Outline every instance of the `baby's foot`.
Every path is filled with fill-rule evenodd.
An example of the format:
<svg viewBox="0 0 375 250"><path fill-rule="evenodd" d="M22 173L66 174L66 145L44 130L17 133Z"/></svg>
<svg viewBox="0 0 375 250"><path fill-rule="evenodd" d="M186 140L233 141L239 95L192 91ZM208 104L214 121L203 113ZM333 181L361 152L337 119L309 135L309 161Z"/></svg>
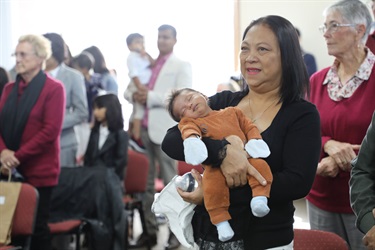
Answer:
<svg viewBox="0 0 375 250"><path fill-rule="evenodd" d="M218 233L219 239L219 240L223 242L226 241L230 239L234 236L234 233L228 221L224 221L217 224L216 225Z"/></svg>
<svg viewBox="0 0 375 250"><path fill-rule="evenodd" d="M263 196L256 196L258 197L254 197L251 201L251 204L250 204L253 215L257 217L263 217L268 214L270 210L267 204L267 197Z"/></svg>

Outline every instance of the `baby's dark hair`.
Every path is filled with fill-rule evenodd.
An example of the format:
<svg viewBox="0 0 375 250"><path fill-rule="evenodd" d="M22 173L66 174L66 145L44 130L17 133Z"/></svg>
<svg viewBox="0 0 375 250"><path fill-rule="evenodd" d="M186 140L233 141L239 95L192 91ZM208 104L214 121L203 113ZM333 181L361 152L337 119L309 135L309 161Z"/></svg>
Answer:
<svg viewBox="0 0 375 250"><path fill-rule="evenodd" d="M141 34L137 33L131 33L133 34L129 34L126 39L126 42L128 46L136 39L139 38L143 38L143 37Z"/></svg>
<svg viewBox="0 0 375 250"><path fill-rule="evenodd" d="M173 112L173 108L174 106L175 100L181 93L185 91L192 92L200 93L199 91L189 88L184 88L180 89L173 89L171 93L166 100L166 106L168 111L170 115L174 121L178 122L182 119L181 118L176 116Z"/></svg>

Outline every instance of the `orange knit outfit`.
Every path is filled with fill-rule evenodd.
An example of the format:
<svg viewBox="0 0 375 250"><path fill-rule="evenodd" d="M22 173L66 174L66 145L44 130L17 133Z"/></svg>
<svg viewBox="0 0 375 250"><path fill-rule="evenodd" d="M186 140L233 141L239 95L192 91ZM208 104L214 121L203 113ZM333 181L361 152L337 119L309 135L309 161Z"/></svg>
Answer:
<svg viewBox="0 0 375 250"><path fill-rule="evenodd" d="M200 135L202 137L208 137L219 140L230 135L237 135L245 143L251 139L262 139L258 129L243 113L238 107L229 107L218 111L213 110L207 117L193 119L191 118L182 118L178 126L181 132L183 140L194 134ZM204 165L205 170L203 176L203 186L204 204L210 216L211 222L215 225L223 221L229 221L231 217L228 211L229 205L229 189L220 168L214 168L208 165ZM252 176L248 175L248 183L252 189L253 197L260 196L264 196L269 197L271 185L273 178L271 171L266 161L260 158L250 158L249 163L256 168L259 172L267 181L267 185L263 186Z"/></svg>

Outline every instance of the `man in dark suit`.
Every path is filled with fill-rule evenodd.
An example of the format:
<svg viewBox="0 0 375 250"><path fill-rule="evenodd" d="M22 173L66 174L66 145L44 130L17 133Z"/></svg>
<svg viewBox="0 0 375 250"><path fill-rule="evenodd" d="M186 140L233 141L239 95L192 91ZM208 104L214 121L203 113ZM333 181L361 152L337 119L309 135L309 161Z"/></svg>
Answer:
<svg viewBox="0 0 375 250"><path fill-rule="evenodd" d="M309 76L310 76L317 71L317 67L315 57L310 53L305 52L301 47L302 54L303 52L303 57L307 70ZM298 28L295 28L299 39L301 39L301 34Z"/></svg>

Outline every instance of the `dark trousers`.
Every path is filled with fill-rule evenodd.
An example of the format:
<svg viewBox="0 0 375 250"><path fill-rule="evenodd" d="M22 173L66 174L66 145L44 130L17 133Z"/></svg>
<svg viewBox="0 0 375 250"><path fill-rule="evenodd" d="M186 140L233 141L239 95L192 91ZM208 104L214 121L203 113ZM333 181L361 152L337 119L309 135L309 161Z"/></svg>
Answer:
<svg viewBox="0 0 375 250"><path fill-rule="evenodd" d="M50 200L53 188L54 187L39 187L35 189L37 189L39 194L39 200L37 213L34 233L32 237L31 244L31 250L51 250L51 238L50 231L48 225L49 216L50 208Z"/></svg>

